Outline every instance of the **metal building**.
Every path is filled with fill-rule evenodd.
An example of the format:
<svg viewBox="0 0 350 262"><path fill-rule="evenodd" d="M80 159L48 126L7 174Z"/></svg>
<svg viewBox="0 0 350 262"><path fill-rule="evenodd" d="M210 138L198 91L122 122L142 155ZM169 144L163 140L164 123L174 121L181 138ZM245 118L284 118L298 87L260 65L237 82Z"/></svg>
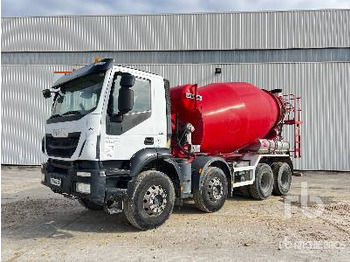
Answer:
<svg viewBox="0 0 350 262"><path fill-rule="evenodd" d="M318 10L316 11L297 11L183 14L151 15L71 16L39 17L14 17L2 18L2 143L2 164L35 165L41 163L44 159L40 149L44 128L44 123L50 112L50 102L42 98L41 90L50 86L53 78L53 71L68 70L91 62L94 57L113 57L118 64L128 65L157 73L169 79L172 84L197 83L201 85L212 82L227 81L245 81L267 89L282 88L285 93L293 92L302 95L302 116L306 123L302 128L302 159L295 162L298 169L350 170L350 10ZM218 67L222 69L222 73L216 76L215 71Z"/></svg>

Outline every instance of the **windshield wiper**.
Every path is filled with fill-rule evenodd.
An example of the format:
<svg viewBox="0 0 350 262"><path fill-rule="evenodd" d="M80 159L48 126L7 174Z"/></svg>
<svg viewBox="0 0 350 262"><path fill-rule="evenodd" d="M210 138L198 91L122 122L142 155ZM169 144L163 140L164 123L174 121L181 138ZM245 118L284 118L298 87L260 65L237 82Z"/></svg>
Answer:
<svg viewBox="0 0 350 262"><path fill-rule="evenodd" d="M76 111L68 111L62 114L62 116L65 115L73 115L74 114L79 115L83 114L79 111L75 110Z"/></svg>

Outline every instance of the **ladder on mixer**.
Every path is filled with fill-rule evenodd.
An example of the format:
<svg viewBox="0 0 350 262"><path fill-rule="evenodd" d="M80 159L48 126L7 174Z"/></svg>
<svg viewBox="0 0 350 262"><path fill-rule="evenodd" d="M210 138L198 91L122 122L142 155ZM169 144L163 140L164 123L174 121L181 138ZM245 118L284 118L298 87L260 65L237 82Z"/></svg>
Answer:
<svg viewBox="0 0 350 262"><path fill-rule="evenodd" d="M294 148L292 152L294 153L294 158L300 158L301 156L301 135L300 128L303 123L303 121L301 121L301 117L300 98L302 97L297 97L293 94L288 94L290 95L284 95L284 97L289 106L290 107L287 107L288 114L288 118L284 121L284 124L289 125L293 125L294 133Z"/></svg>

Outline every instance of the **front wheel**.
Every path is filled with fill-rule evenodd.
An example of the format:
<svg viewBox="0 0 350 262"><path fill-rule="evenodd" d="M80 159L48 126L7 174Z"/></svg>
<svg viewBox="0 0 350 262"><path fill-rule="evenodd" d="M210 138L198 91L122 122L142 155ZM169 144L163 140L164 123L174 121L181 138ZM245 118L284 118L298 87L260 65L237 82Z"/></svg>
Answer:
<svg viewBox="0 0 350 262"><path fill-rule="evenodd" d="M137 178L133 186L132 192L130 192L128 199L125 203L124 212L129 222L134 226L142 230L146 230L156 228L163 224L169 217L173 210L175 199L175 193L173 184L169 177L160 171L150 170L141 173Z"/></svg>
<svg viewBox="0 0 350 262"><path fill-rule="evenodd" d="M205 212L214 212L220 209L224 204L227 197L228 191L228 183L226 177L224 173L220 168L214 167L209 167L208 171L203 174L203 181L202 185L199 189L194 192L194 199L196 207L201 210Z"/></svg>

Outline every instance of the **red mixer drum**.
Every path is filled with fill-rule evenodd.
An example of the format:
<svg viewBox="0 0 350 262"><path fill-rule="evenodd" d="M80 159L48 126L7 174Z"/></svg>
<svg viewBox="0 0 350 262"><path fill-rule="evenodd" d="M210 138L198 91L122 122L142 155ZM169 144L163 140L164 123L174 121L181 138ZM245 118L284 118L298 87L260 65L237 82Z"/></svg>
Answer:
<svg viewBox="0 0 350 262"><path fill-rule="evenodd" d="M248 83L240 82L234 82L230 83L216 83L197 88L197 85L187 85L171 88L172 115L182 122L189 122L194 126L195 130L192 134L192 144L200 145L200 151L209 154L227 153L232 152L256 142L260 139L264 138L277 123L281 113L281 108L277 97L273 94Z"/></svg>

